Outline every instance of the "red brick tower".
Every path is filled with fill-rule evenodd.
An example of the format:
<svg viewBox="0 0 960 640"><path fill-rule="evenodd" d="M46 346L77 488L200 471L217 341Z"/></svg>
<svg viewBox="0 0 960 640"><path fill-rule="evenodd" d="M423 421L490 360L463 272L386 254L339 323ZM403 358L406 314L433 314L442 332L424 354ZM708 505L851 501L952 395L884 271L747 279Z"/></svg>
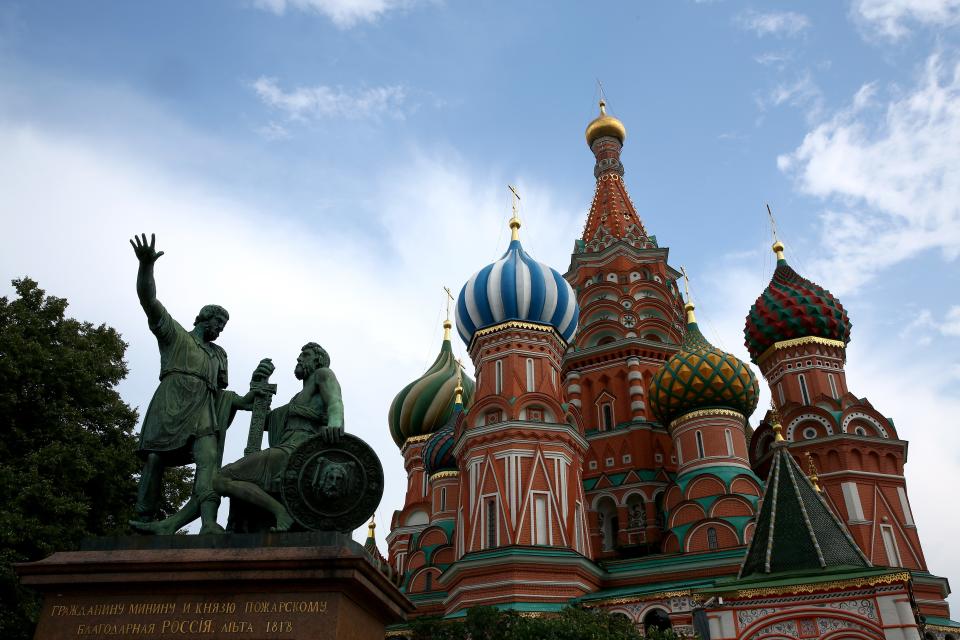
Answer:
<svg viewBox="0 0 960 640"><path fill-rule="evenodd" d="M668 250L658 246L655 236L648 235L626 191L620 154L626 135L624 124L608 114L601 100L599 116L586 129L586 140L595 157L596 190L581 239L577 240L566 277L575 290L581 311L580 330L564 358L562 372L570 405L590 444L583 473L590 512L590 538L594 554L602 558L615 556L617 548L629 548L634 553L658 549L662 535L662 494L677 463L668 431L649 415L645 395L647 386L661 364L676 353L683 336L683 310L675 280L681 275L667 264Z"/></svg>
<svg viewBox="0 0 960 640"><path fill-rule="evenodd" d="M520 222L515 213L510 222L513 237L506 255L472 276L459 295L456 321L477 372L477 391L472 408L457 425L454 452L459 467L460 491L456 525L456 562L442 575L448 613L481 604L508 604L514 608L542 611L561 607L565 602L597 588L599 569L589 561L591 555L586 535L586 512L581 476L586 441L563 401L560 374L561 358L576 328L578 313L572 290L558 273L528 256L519 242Z"/></svg>
<svg viewBox="0 0 960 640"><path fill-rule="evenodd" d="M876 410L867 400L849 393L845 376L846 346L850 339L851 323L842 305L831 293L795 272L786 261L783 244L778 241L772 246L778 260L771 282L752 307L747 318L745 330L746 346L768 383L783 423L783 435L792 454L800 461L809 453L826 497L873 566L904 567L923 574L914 578L922 611L930 615L947 616L943 580L927 578L925 560L909 504L904 473L908 443L899 439L893 421ZM751 445L751 458L757 473L764 477L769 467L775 435L766 419L755 433Z"/></svg>

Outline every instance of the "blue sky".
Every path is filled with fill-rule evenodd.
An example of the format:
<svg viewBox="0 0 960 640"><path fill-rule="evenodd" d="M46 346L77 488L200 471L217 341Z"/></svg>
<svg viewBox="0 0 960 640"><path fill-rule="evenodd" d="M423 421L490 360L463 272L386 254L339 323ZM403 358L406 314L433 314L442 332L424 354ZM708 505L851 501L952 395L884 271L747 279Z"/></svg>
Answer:
<svg viewBox="0 0 960 640"><path fill-rule="evenodd" d="M854 322L848 370L851 389L894 418L901 435L911 441L907 483L932 572L960 577L960 561L947 551L960 519L944 513L940 482L960 476L956 416L960 408L960 278L956 264L960 245L960 0L868 0L805 2L669 1L587 3L354 0L276 0L188 3L0 2L0 272L4 281L28 273L52 293L69 298L77 317L118 326L130 343L131 376L122 389L126 401L144 408L156 379L156 353L133 293L135 262L125 240L136 232L155 231L166 255L157 268L161 300L185 323L205 301L224 303L233 316L220 341L230 353L232 379L240 385L262 355L274 357L284 398L296 389L291 370L299 345L314 339L328 346L345 391L348 427L376 445L390 478L403 478L399 455L387 436L386 413L392 395L426 368L438 348L444 284L456 290L476 270L500 255L508 243L509 182L522 189L525 246L533 255L563 271L586 216L595 181L582 130L595 113L601 79L611 110L629 129L623 156L629 193L648 229L691 274L700 319L712 341L744 358L742 320L774 268L764 202L773 206L791 264L840 295ZM383 523L402 501L402 481L394 482L377 514ZM242 434L233 433L227 457L242 450Z"/></svg>

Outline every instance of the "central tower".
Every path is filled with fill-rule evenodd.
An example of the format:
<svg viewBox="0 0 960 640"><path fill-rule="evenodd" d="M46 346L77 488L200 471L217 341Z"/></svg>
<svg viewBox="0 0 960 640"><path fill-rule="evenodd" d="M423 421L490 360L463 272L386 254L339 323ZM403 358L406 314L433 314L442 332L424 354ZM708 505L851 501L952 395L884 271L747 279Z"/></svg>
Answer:
<svg viewBox="0 0 960 640"><path fill-rule="evenodd" d="M578 310L573 290L557 271L536 261L524 251L519 238L520 223L515 204L510 224L512 238L506 254L471 277L461 291L457 305L457 327L476 369L477 385L473 406L456 428L454 453L459 465L460 489L457 516L456 562L441 578L448 595L447 612L485 604L503 604L518 608L560 607L569 600L594 590L599 583L599 569L591 562L581 477L586 441L563 401L560 372L562 357L577 328Z"/></svg>

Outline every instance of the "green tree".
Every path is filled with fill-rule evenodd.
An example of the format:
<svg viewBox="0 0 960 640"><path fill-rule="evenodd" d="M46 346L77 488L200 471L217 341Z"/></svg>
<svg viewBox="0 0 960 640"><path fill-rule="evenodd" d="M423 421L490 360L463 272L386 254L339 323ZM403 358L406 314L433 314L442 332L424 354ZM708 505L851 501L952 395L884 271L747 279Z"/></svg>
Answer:
<svg viewBox="0 0 960 640"><path fill-rule="evenodd" d="M641 640L644 636L629 619L622 615L608 613L602 610L573 607L565 608L555 615L538 617L526 617L514 611L503 611L490 607L477 607L469 610L463 621L447 621L435 618L417 618L412 625L412 640L539 640L547 637L553 640ZM679 637L671 631L659 631L652 629L646 636L646 640L673 640Z"/></svg>
<svg viewBox="0 0 960 640"><path fill-rule="evenodd" d="M37 594L20 586L11 563L38 560L57 550L73 550L84 537L127 533L127 522L133 515L139 467L134 432L138 413L122 401L115 387L126 376L125 344L115 329L64 317L67 300L47 295L33 280L13 280L17 298L0 297L0 505L0 639L17 640L31 638L40 603ZM168 510L176 510L190 491L189 470L170 475L165 493Z"/></svg>

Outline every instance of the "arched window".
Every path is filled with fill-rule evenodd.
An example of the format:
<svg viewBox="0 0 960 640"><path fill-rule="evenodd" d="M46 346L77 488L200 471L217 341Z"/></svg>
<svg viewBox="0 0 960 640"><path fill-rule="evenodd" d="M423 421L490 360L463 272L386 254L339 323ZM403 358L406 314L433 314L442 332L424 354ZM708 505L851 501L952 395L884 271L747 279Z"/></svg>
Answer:
<svg viewBox="0 0 960 640"><path fill-rule="evenodd" d="M425 591L432 591L432 572L428 572L425 577Z"/></svg>
<svg viewBox="0 0 960 640"><path fill-rule="evenodd" d="M613 550L616 543L616 537L619 527L616 506L612 499L608 497L603 497L597 505L602 545L602 549L605 551Z"/></svg>
<svg viewBox="0 0 960 640"><path fill-rule="evenodd" d="M533 358L526 358L526 388L527 392L535 392L535 371Z"/></svg>
<svg viewBox="0 0 960 640"><path fill-rule="evenodd" d="M442 511L446 510L446 487L441 487L440 492L440 499L439 510Z"/></svg>
<svg viewBox="0 0 960 640"><path fill-rule="evenodd" d="M495 363L495 394L501 394L503 389L503 365L501 360L497 360Z"/></svg>
<svg viewBox="0 0 960 640"><path fill-rule="evenodd" d="M730 457L734 456L734 449L731 431L727 428L725 431L725 437L728 454Z"/></svg>
<svg viewBox="0 0 960 640"><path fill-rule="evenodd" d="M798 377L799 385L803 404L808 405L810 404L810 399L804 375L800 374Z"/></svg>
<svg viewBox="0 0 960 640"><path fill-rule="evenodd" d="M643 622L644 634L649 635L651 630L666 631L672 628L669 616L663 609L655 609L644 615Z"/></svg>
<svg viewBox="0 0 960 640"><path fill-rule="evenodd" d="M834 399L838 399L839 397L838 389L837 388L835 378L833 374L828 374L827 376L830 389L831 389L831 393Z"/></svg>
<svg viewBox="0 0 960 640"><path fill-rule="evenodd" d="M705 453L702 435L701 431L695 431L696 444L699 458L705 458Z"/></svg>
<svg viewBox="0 0 960 640"><path fill-rule="evenodd" d="M612 429L614 425L613 414L613 408L611 403L607 402L601 406L601 430L606 431Z"/></svg>
<svg viewBox="0 0 960 640"><path fill-rule="evenodd" d="M782 383L778 382L777 384L778 398L779 396L780 405L784 404L785 400L785 396L783 388Z"/></svg>
<svg viewBox="0 0 960 640"><path fill-rule="evenodd" d="M710 550L714 550L718 549L718 542L716 529L713 527L709 527L707 530L707 535L708 547Z"/></svg>
<svg viewBox="0 0 960 640"><path fill-rule="evenodd" d="M641 495L634 493L627 499L628 517L628 528L643 528L646 522L645 513L644 501Z"/></svg>

